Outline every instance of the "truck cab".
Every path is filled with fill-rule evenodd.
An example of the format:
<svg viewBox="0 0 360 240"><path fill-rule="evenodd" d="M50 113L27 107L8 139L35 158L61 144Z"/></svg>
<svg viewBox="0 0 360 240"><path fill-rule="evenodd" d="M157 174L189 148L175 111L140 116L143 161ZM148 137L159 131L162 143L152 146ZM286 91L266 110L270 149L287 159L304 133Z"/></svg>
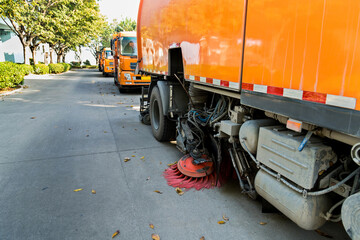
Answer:
<svg viewBox="0 0 360 240"><path fill-rule="evenodd" d="M119 32L116 38L113 38L112 44L112 48L114 53L115 63L116 68L114 78L114 82L118 87L120 92L123 92L129 89L131 89L149 85L150 81L148 78L142 78L141 75L136 75L135 71L137 63L137 43L136 32Z"/></svg>
<svg viewBox="0 0 360 240"><path fill-rule="evenodd" d="M114 59L110 48L104 48L102 52L102 56L101 60L102 66L102 72L104 76L111 75L114 73Z"/></svg>

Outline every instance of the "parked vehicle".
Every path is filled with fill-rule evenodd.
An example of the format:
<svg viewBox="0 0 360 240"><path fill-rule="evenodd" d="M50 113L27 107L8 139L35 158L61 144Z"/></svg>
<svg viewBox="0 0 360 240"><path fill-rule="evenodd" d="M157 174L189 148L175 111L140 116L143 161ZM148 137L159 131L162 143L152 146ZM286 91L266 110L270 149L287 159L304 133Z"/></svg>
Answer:
<svg viewBox="0 0 360 240"><path fill-rule="evenodd" d="M104 48L102 51L102 59L101 57L102 71L103 75L106 76L113 75L114 73L114 59L110 48Z"/></svg>
<svg viewBox="0 0 360 240"><path fill-rule="evenodd" d="M112 51L114 55L115 66L114 83L118 86L120 93L130 89L138 88L144 86L148 86L150 82L150 78L146 77L141 77L141 75L134 73L136 68L137 60L137 45L136 32L121 32L115 35L114 34L111 44Z"/></svg>
<svg viewBox="0 0 360 240"><path fill-rule="evenodd" d="M302 1L266 0L188 0L159 1L141 0L137 24L139 73L151 76L148 104L142 106L142 117L149 116L154 137L160 141L177 140L177 147L195 160L208 156L216 166L227 159L232 162L237 173L242 192L254 198L260 195L302 228L309 230L320 228L326 221L342 221L346 231L354 239L360 239L360 184L359 179L360 167L360 70L359 21L360 5L358 1L344 1L306 0Z"/></svg>

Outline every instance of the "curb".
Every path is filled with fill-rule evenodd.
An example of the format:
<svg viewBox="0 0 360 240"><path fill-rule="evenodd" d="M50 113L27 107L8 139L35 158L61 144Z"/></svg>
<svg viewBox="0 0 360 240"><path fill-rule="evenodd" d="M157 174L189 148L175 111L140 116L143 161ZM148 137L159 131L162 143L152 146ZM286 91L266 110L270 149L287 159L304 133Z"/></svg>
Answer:
<svg viewBox="0 0 360 240"><path fill-rule="evenodd" d="M22 90L23 90L24 85L21 85L21 87L15 90L9 92L3 93L0 94L0 97L10 95L21 91Z"/></svg>

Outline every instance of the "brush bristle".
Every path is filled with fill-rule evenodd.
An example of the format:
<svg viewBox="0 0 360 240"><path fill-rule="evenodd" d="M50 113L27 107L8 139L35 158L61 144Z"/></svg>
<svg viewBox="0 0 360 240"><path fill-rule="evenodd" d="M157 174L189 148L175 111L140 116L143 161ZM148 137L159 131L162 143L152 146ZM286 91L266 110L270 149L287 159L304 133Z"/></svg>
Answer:
<svg viewBox="0 0 360 240"><path fill-rule="evenodd" d="M207 176L198 178L186 176L180 172L177 166L177 164L174 164L164 171L163 175L165 179L166 179L169 186L182 188L189 189L193 188L197 190L206 189L211 189L215 187L219 187L221 186L220 179L217 181L215 172Z"/></svg>

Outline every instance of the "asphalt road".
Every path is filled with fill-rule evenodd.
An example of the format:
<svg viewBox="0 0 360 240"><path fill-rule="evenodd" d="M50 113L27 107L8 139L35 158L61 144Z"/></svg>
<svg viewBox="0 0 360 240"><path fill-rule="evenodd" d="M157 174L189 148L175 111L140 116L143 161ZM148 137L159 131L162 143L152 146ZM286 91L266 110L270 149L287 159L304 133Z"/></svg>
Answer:
<svg viewBox="0 0 360 240"><path fill-rule="evenodd" d="M98 71L92 70L70 71L62 75L41 77L33 76L25 82L29 87L18 93L0 99L0 239L110 239L118 229L121 233L113 239L150 239L153 233L158 234L162 240L196 240L204 236L206 240L215 239L327 239L316 232L303 230L279 213L266 214L261 212L261 203L242 195L235 180L218 189L199 191L191 190L180 196L166 184L162 174L167 165L179 159L181 155L172 143L158 143L152 136L151 127L141 124L138 119L139 91L120 95L111 78L105 78ZM337 239L348 239L340 223L329 223L319 230ZM218 224L224 214L230 220L222 225ZM123 162L125 157L130 157L131 161ZM154 229L149 228L149 224L154 224ZM154 193L156 189L163 194ZM74 192L75 188L83 191Z"/></svg>

